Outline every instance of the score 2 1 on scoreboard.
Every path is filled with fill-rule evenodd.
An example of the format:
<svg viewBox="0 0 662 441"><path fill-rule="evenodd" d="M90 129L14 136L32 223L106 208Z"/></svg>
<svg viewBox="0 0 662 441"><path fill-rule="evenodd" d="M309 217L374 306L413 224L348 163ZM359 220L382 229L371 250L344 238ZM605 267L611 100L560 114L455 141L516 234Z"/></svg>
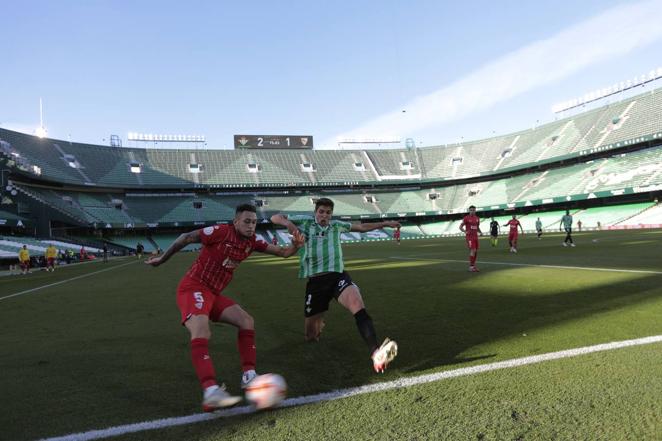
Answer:
<svg viewBox="0 0 662 441"><path fill-rule="evenodd" d="M313 149L313 136L292 136L270 135L234 135L234 148L275 149Z"/></svg>

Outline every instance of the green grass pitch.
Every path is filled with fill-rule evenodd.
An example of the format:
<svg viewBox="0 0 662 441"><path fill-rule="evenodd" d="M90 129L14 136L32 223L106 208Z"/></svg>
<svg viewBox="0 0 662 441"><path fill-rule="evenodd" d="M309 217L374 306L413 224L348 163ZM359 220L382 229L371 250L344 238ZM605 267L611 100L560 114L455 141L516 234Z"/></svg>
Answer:
<svg viewBox="0 0 662 441"><path fill-rule="evenodd" d="M369 357L351 316L337 304L331 304L321 342L307 345L303 340L304 281L296 279L297 257L285 260L256 254L241 265L226 292L256 318L258 372L278 372L288 380L290 398L585 346L662 334L662 230L575 234L577 248L562 248L562 235L522 236L518 255L509 253L503 236L497 249L490 247L489 238L482 239L478 259L479 274L468 273L467 252L463 238L415 240L344 245L346 268L359 286L380 337L392 337L400 344L400 354L384 376L373 374ZM44 438L200 412L200 390L190 362L187 333L180 325L175 300L175 286L196 255L183 252L158 269L125 260L63 268L55 272L0 278L0 297L113 267L117 268L0 301L0 400L0 440L22 440ZM123 435L117 440L327 440L662 440L662 343L656 343L455 378L327 402L211 420L201 423ZM234 328L214 324L211 351L217 373L233 393L239 393L240 370ZM583 267L614 269L623 271L591 271Z"/></svg>

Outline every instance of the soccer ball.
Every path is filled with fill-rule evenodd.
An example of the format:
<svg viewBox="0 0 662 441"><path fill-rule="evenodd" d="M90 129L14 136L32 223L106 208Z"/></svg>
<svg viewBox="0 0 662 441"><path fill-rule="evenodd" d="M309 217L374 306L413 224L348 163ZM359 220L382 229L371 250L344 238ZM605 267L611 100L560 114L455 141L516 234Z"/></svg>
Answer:
<svg viewBox="0 0 662 441"><path fill-rule="evenodd" d="M252 380L245 389L245 395L247 400L260 410L274 407L282 402L286 395L287 389L287 385L283 377L277 374L270 373L259 375Z"/></svg>

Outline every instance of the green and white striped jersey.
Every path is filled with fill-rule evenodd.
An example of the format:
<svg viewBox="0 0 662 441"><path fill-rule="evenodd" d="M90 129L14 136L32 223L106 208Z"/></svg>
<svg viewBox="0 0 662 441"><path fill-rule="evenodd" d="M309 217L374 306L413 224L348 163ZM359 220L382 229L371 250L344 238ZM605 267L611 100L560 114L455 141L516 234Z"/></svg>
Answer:
<svg viewBox="0 0 662 441"><path fill-rule="evenodd" d="M563 224L565 229L570 229L572 226L573 221L573 217L570 215L564 215L561 220L561 221Z"/></svg>
<svg viewBox="0 0 662 441"><path fill-rule="evenodd" d="M340 237L341 233L349 232L352 224L348 222L333 220L325 227L320 226L315 220L313 216L292 216L288 219L295 225L304 236L306 240L304 246L299 250L300 264L299 278L307 278L319 273L332 272L343 272L344 268L343 258Z"/></svg>

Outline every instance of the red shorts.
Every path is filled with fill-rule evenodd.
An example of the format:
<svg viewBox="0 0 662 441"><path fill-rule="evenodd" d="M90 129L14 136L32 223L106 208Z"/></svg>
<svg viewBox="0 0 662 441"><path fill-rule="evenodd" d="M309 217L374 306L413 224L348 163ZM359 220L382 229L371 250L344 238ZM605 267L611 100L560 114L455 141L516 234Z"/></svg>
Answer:
<svg viewBox="0 0 662 441"><path fill-rule="evenodd" d="M509 233L508 240L512 242L517 242L518 237L518 233Z"/></svg>
<svg viewBox="0 0 662 441"><path fill-rule="evenodd" d="M55 258L50 257L52 258L47 258L47 266L54 266L55 262Z"/></svg>
<svg viewBox="0 0 662 441"><path fill-rule="evenodd" d="M476 236L470 236L472 237L467 236L466 239L468 248L474 250L478 250L479 248L479 244L478 237Z"/></svg>
<svg viewBox="0 0 662 441"><path fill-rule="evenodd" d="M181 323L184 324L192 315L207 315L211 321L219 321L222 313L225 309L236 304L233 300L220 294L216 294L209 288L200 282L185 276L180 282L177 289L177 304L181 314Z"/></svg>
<svg viewBox="0 0 662 441"><path fill-rule="evenodd" d="M26 269L26 270L30 268L30 262L28 261L20 261L20 265L21 269Z"/></svg>

